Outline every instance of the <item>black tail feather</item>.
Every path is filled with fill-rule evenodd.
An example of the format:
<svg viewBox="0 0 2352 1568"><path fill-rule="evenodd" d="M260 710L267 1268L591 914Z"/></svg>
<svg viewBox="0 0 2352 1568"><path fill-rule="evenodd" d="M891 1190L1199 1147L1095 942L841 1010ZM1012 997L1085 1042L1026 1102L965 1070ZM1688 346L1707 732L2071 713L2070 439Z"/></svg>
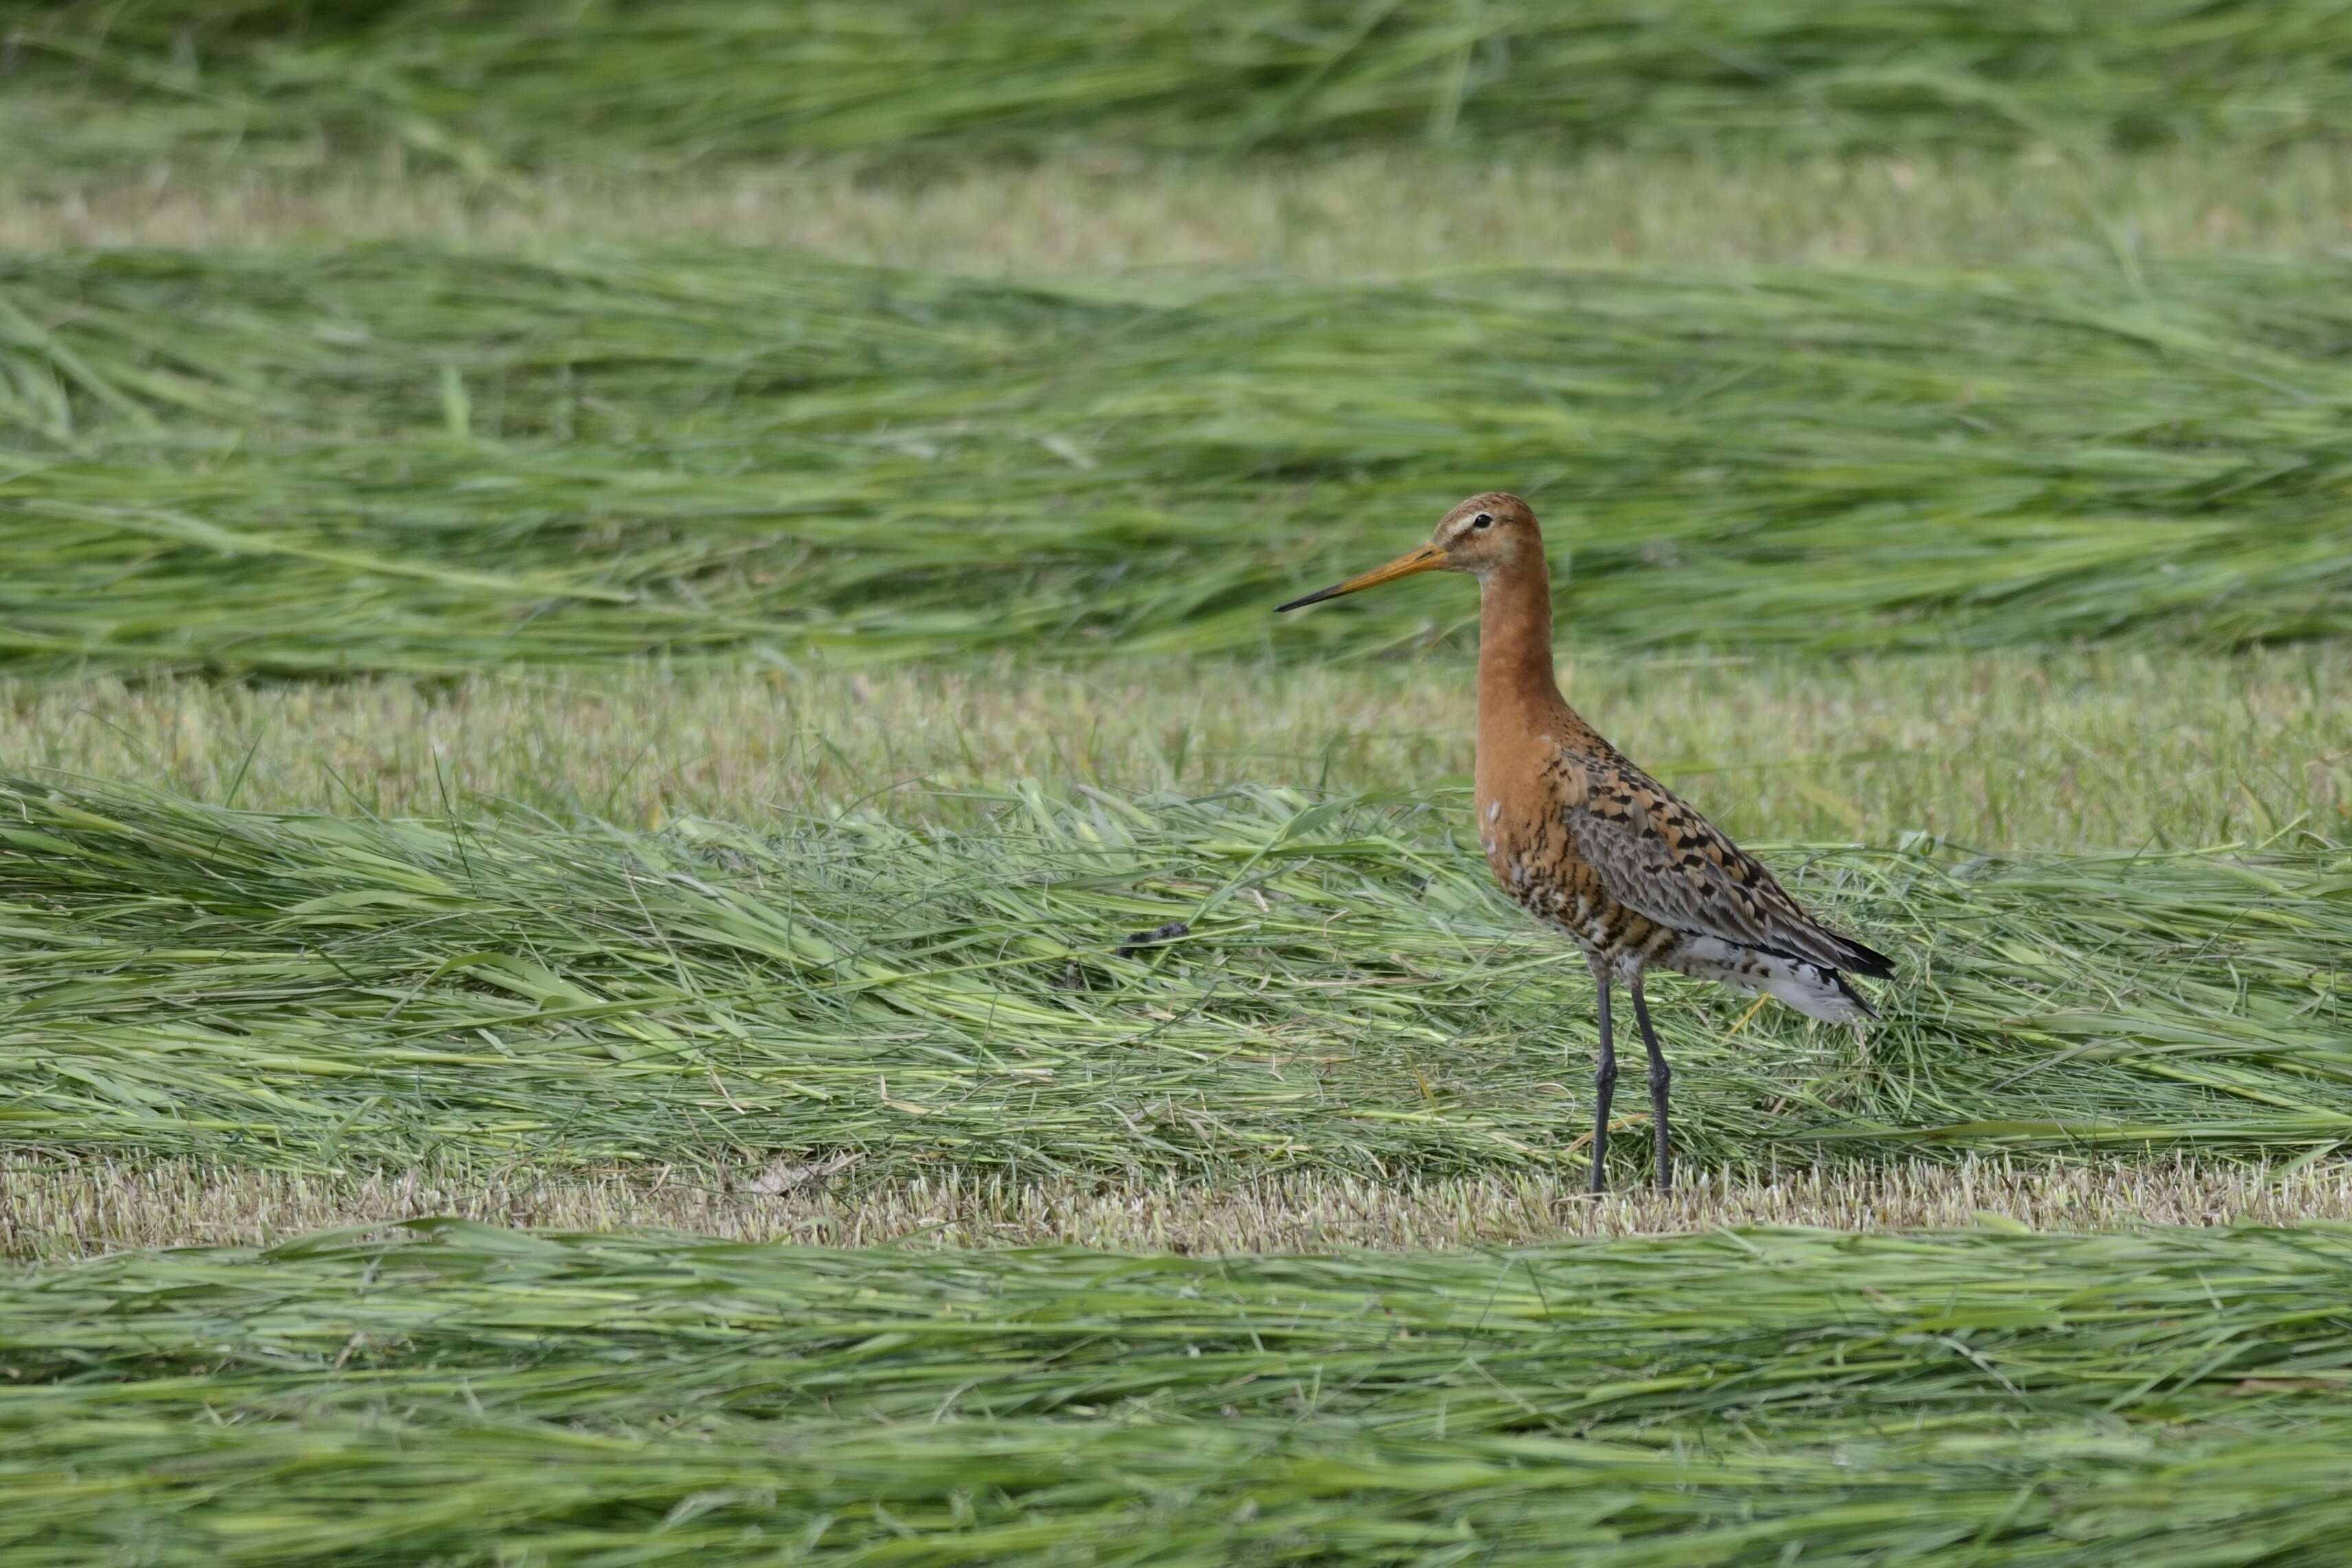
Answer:
<svg viewBox="0 0 2352 1568"><path fill-rule="evenodd" d="M1895 974L1895 963L1890 957L1868 946L1849 938L1840 937L1839 942L1845 950L1845 956L1840 967L1862 977L1872 978L1889 978Z"/></svg>

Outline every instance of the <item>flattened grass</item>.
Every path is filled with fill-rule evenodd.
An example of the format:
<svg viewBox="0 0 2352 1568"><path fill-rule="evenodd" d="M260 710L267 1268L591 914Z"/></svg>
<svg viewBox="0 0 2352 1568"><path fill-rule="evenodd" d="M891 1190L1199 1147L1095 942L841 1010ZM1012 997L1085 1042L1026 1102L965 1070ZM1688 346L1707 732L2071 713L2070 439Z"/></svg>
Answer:
<svg viewBox="0 0 2352 1568"><path fill-rule="evenodd" d="M1661 1568L1692 1560L1769 1563L1793 1543L1810 1562L1871 1568L1888 1560L1962 1568L1987 1561L2069 1568L2335 1563L2352 1534L2352 1506L2339 1483L2346 1427L2326 1408L2292 1423L2118 1435L2106 1425L2060 1421L2037 1431L1913 1433L1780 1450L1759 1444L1696 1449L1532 1437L1397 1439L1293 1417L1155 1427L1006 1422L877 1428L862 1423L691 1439L486 1422L457 1429L402 1413L227 1427L121 1416L52 1421L22 1447L27 1479L0 1480L37 1534L5 1543L17 1563L66 1567L108 1551L172 1564L336 1563L362 1552L467 1560L485 1542L544 1563L603 1564L617 1542L634 1563L705 1563L722 1553L784 1550L809 1563L869 1561L1209 1564L1244 1550L1381 1564L1475 1555L1481 1563L1554 1564L1565 1548L1585 1563ZM71 1478L31 1501L37 1477Z"/></svg>
<svg viewBox="0 0 2352 1568"><path fill-rule="evenodd" d="M1475 606L1457 583L1349 601L1276 627L1269 604L1391 552L1465 490L1502 485L1529 493L1549 518L1563 627L1575 643L1620 649L1696 644L1857 653L2122 640L2219 648L2338 634L2352 627L2352 548L2338 409L2352 399L2346 270L2333 263L2199 263L2130 273L2053 266L1969 277L1829 273L1655 276L1597 269L1356 287L1173 286L1157 295L971 283L708 248L579 248L537 261L365 246L328 256L36 257L0 267L13 317L0 409L22 449L0 481L0 540L16 568L0 586L0 659L16 667L333 675L593 663L641 654L861 664L999 650L1074 660L1138 653L1363 653L1462 637Z"/></svg>
<svg viewBox="0 0 2352 1568"><path fill-rule="evenodd" d="M1250 1547L1359 1562L1663 1563L2180 1563L2326 1562L2352 1535L2340 1473L2352 1356L2352 1245L2335 1228L2074 1239L1979 1233L1901 1238L1751 1231L1520 1253L1209 1260L1066 1251L972 1254L681 1245L669 1239L527 1236L444 1221L394 1232L328 1234L258 1254L184 1252L0 1272L0 1354L16 1377L0 1409L0 1548L11 1563L61 1563L134 1548L145 1562L294 1563L369 1553L410 1559L686 1562L793 1548L800 1561L1210 1562Z"/></svg>
<svg viewBox="0 0 2352 1568"><path fill-rule="evenodd" d="M1446 814L1244 789L1202 800L1012 792L972 831L917 831L867 813L783 820L764 834L691 820L660 832L244 814L162 797L17 784L0 815L0 906L6 917L4 1135L22 1148L200 1157L291 1169L763 1165L776 1157L853 1157L869 1180L952 1167L1034 1178L1196 1179L1295 1170L1388 1178L1572 1169L1589 1078L1590 987L1574 955L1503 905ZM1694 1166L1876 1157L1912 1149L2179 1150L2320 1158L2352 1134L2340 972L2352 941L2342 850L2303 836L2259 852L1954 860L1927 852L1820 849L1773 854L1801 896L1903 960L1884 1027L1863 1043L1701 988L1675 988L1659 1009L1680 1076L1680 1139ZM1180 921L1188 929L1164 946L1133 948L1128 935Z"/></svg>
<svg viewBox="0 0 2352 1568"><path fill-rule="evenodd" d="M555 0L493 6L435 0L346 9L278 3L229 6L152 3L12 6L12 110L0 125L15 168L37 174L168 165L299 167L391 149L495 181L520 165L584 164L674 171L828 151L960 160L1105 145L1222 157L1278 148L1453 141L1552 152L1595 146L1820 149L2136 145L2180 141L2263 146L2338 135L2352 112L2352 32L2327 0L2075 0L2033 6L1762 5L1720 0L1464 9L1444 0L1405 0L1370 10L1344 0L1075 3L976 7L938 0L871 10L705 0L652 7Z"/></svg>
<svg viewBox="0 0 2352 1568"><path fill-rule="evenodd" d="M10 1268L0 1275L4 1350L19 1381L80 1385L11 1400L19 1422L108 1385L183 1414L205 1385L173 1387L174 1374L226 1373L218 1392L265 1414L277 1389L366 1409L405 1383L446 1389L474 1373L478 1413L622 1428L680 1419L966 1419L982 1413L1092 1421L1122 1410L1182 1422L1295 1414L1320 1366L1311 1413L1402 1437L1515 1433L1636 1440L1702 1417L1761 1433L1785 1423L1815 1437L1952 1416L2021 1425L2063 1418L2230 1423L2251 1393L2276 1406L2297 1381L2352 1386L2352 1239L2341 1226L2076 1238L1992 1229L1897 1237L1770 1230L1633 1239L1516 1252L1222 1258L1125 1257L1066 1249L976 1251L747 1247L651 1237L512 1233L457 1220L308 1235L267 1251L199 1250ZM2239 1391L2249 1376L2284 1386Z"/></svg>

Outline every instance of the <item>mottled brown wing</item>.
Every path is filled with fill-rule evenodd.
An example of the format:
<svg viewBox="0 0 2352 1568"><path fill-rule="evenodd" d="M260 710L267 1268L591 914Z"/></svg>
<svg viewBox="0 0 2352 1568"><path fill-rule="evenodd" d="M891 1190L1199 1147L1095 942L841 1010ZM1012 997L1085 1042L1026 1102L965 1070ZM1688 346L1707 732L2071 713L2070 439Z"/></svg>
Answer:
<svg viewBox="0 0 2352 1568"><path fill-rule="evenodd" d="M1765 868L1680 799L1626 762L1586 759L1570 770L1562 811L1572 842L1612 898L1651 920L1675 929L1793 956L1828 967L1874 975L1890 967L1885 957L1822 926L1804 912ZM1574 780L1580 770L1585 786L1580 800Z"/></svg>

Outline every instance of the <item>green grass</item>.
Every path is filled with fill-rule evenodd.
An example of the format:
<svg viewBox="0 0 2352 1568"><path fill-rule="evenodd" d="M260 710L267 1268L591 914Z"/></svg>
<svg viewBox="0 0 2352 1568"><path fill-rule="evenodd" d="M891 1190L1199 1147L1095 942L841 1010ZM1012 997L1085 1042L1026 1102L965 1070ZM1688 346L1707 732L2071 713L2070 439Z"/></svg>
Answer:
<svg viewBox="0 0 2352 1568"><path fill-rule="evenodd" d="M829 150L956 162L1108 145L1216 156L1300 146L1451 141L1555 154L1592 146L1762 145L1779 150L2137 145L2183 141L2264 146L2339 134L2352 104L2352 29L2328 0L1823 6L1700 0L1667 9L1629 3L1464 7L1426 0L1368 8L1340 0L966 6L941 0L875 11L821 5L481 5L436 0L347 9L266 2L204 7L178 3L9 6L16 77L0 137L15 169L42 174L177 163L201 172L226 162L298 168L390 147L494 180L518 166L585 162L671 171Z"/></svg>
<svg viewBox="0 0 2352 1568"><path fill-rule="evenodd" d="M951 1167L1024 1177L1209 1178L1300 1169L1388 1178L1573 1168L1588 1106L1590 985L1572 953L1504 905L1450 813L1242 789L1202 800L1008 792L975 831L915 831L867 812L779 821L764 834L693 820L652 835L514 821L460 824L242 814L166 798L21 784L0 810L0 894L7 921L5 1135L19 1148L194 1156L295 1169L726 1166L853 1154L875 1181ZM1678 1136L1695 1167L1871 1159L1906 1149L2195 1150L2319 1158L2352 1134L2352 1055L2343 1047L2344 850L2302 834L2257 852L1964 858L1913 850L1768 850L1801 897L1902 959L1883 1026L1864 1043L1699 987L1665 989L1659 1014L1680 1075ZM1181 940L1123 956L1127 934L1178 921Z"/></svg>
<svg viewBox="0 0 2352 1568"><path fill-rule="evenodd" d="M0 1563L1233 1562L2321 1565L2347 1556L2352 1093L2347 467L2346 24L2333 5L1371 6L287 5L134 3L0 9ZM1902 966L1866 1040L1667 979L1654 998L1677 1075L1683 1190L1644 1194L1643 1106L1622 1097L1612 1199L1580 1194L1592 1040L1583 966L1500 902L1468 842L1465 585L1437 582L1276 622L1270 603L1397 551L1458 493L1497 484L1534 494L1550 524L1571 695L1603 727ZM266 1251L156 1250L349 1223ZM2169 1221L2299 1228L2051 1236ZM643 1232L533 1235L411 1215Z"/></svg>
<svg viewBox="0 0 2352 1568"><path fill-rule="evenodd" d="M2325 1563L2352 1538L2340 1478L2352 1253L2338 1229L2069 1239L1989 1233L1880 1239L1760 1231L1501 1255L1191 1260L1056 1250L1014 1254L843 1252L503 1232L443 1222L390 1234L331 1234L265 1253L183 1252L20 1270L0 1277L0 1354L18 1381L0 1407L0 1547L12 1563L68 1563L111 1552L152 1563L707 1561L786 1552L802 1561L1204 1563L1309 1553L1365 1562L1691 1563Z"/></svg>
<svg viewBox="0 0 2352 1568"><path fill-rule="evenodd" d="M2121 640L2220 648L2342 632L2352 575L2341 437L2347 277L2340 263L2186 263L2136 271L2051 266L1972 275L1479 273L1375 287L1190 284L1047 290L708 248L568 247L536 261L398 246L320 255L42 256L0 266L12 345L0 351L16 454L1 483L3 658L17 667L337 674L599 662L646 653L852 664L1008 649L1063 658L1259 649L1318 657L1460 636L1475 601L1435 583L1276 623L1269 604L1420 538L1443 504L1480 486L1520 488L1548 514L1571 644L1622 649L1678 644L1862 652Z"/></svg>

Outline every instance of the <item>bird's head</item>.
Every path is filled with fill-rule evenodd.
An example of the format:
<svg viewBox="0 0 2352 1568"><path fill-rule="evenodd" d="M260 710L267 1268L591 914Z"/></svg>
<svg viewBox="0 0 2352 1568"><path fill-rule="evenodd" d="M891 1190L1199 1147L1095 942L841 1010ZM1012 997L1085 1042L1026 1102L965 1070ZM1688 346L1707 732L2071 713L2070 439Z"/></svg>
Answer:
<svg viewBox="0 0 2352 1568"><path fill-rule="evenodd" d="M1429 542L1381 567L1278 606L1278 612L1355 592L1406 576L1432 570L1460 571L1482 577L1530 559L1540 562L1543 558L1541 539L1533 512L1524 500L1508 493L1492 492L1471 497L1452 507L1438 524Z"/></svg>

